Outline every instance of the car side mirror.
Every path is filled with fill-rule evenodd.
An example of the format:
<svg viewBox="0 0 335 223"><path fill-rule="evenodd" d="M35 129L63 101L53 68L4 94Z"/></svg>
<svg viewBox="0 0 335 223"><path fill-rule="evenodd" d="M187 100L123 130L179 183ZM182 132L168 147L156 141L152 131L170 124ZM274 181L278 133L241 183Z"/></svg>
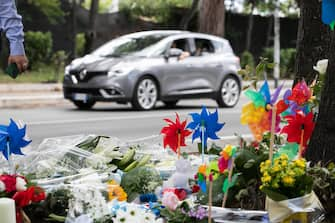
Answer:
<svg viewBox="0 0 335 223"><path fill-rule="evenodd" d="M176 48L172 48L169 50L168 57L180 57L183 52L181 49Z"/></svg>

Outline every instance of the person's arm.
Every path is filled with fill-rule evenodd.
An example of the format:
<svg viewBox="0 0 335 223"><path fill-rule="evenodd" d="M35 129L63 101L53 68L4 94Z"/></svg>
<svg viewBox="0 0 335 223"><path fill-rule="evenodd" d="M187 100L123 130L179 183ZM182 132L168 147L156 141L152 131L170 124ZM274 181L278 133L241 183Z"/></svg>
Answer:
<svg viewBox="0 0 335 223"><path fill-rule="evenodd" d="M18 67L21 72L27 69L28 61L25 55L24 44L23 46L24 37L22 21L21 17L17 12L14 0L0 0L0 27L6 34L7 39L9 40L10 46L10 55L8 59L8 63L16 63Z"/></svg>

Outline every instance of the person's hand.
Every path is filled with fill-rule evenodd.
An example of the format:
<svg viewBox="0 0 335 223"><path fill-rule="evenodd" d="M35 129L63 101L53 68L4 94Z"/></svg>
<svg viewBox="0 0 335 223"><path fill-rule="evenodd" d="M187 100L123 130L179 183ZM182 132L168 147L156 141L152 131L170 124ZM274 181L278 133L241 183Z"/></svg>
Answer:
<svg viewBox="0 0 335 223"><path fill-rule="evenodd" d="M14 56L9 56L8 60L8 64L15 63L17 66L20 72L21 73L27 70L28 66L28 60L26 56L24 55L16 55Z"/></svg>

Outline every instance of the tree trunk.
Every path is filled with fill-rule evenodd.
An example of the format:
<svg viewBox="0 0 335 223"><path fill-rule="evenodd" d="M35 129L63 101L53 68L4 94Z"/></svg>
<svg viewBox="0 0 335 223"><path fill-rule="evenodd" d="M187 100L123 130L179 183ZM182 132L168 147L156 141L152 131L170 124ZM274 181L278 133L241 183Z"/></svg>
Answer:
<svg viewBox="0 0 335 223"><path fill-rule="evenodd" d="M192 5L190 9L188 11L183 17L180 24L180 28L184 30L187 30L189 23L191 20L195 15L198 9L199 3L200 0L193 0Z"/></svg>
<svg viewBox="0 0 335 223"><path fill-rule="evenodd" d="M321 2L318 0L301 0L300 3L300 9L301 13L299 22L297 44L297 54L296 58L295 71L296 75L294 84L298 81L304 78L309 85L315 77L316 73L313 69L313 65L315 65L318 60L328 58L329 47L330 43L330 31L328 27L322 23L321 18Z"/></svg>
<svg viewBox="0 0 335 223"><path fill-rule="evenodd" d="M76 52L76 43L77 25L77 20L76 16L77 6L76 1L72 1L71 16L71 28L70 41L72 42L71 47L72 45L70 52L69 59L72 60L77 57Z"/></svg>
<svg viewBox="0 0 335 223"><path fill-rule="evenodd" d="M223 37L224 36L225 26L225 7L224 0L202 0L201 3L200 9L199 26L199 31L203 33L206 33L215 35Z"/></svg>
<svg viewBox="0 0 335 223"><path fill-rule="evenodd" d="M89 17L89 29L85 34L85 54L87 54L91 52L93 48L95 36L96 36L96 19L98 12L99 4L99 0L91 0L91 3Z"/></svg>
<svg viewBox="0 0 335 223"><path fill-rule="evenodd" d="M247 51L251 51L250 50L252 35L254 20L254 16L253 14L255 6L255 4L256 3L252 2L251 11L249 15L248 22L247 36L246 41L246 46L245 50Z"/></svg>
<svg viewBox="0 0 335 223"><path fill-rule="evenodd" d="M306 154L306 158L311 161L315 163L322 161L324 164L330 161L335 161L335 99L334 101L335 95L335 34L332 34L332 40L331 45L329 49L329 62L328 69L326 75L319 108L319 112L315 129L311 138Z"/></svg>

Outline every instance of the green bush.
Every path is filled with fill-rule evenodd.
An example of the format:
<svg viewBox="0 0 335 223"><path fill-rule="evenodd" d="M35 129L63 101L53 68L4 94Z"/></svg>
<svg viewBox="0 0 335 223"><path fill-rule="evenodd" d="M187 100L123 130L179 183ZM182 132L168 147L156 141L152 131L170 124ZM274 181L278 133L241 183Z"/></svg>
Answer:
<svg viewBox="0 0 335 223"><path fill-rule="evenodd" d="M172 13L171 9L175 7L187 8L191 6L193 0L154 0L156 1L148 0L136 0L138 1L130 0L124 0L120 2L119 7L121 12L122 11L129 15L133 18L144 17L148 18L154 22L164 23L168 23L169 20Z"/></svg>
<svg viewBox="0 0 335 223"><path fill-rule="evenodd" d="M42 33L44 32L37 32L29 31L25 33L25 47L27 56L29 59L31 67L34 68L38 67L38 65L42 63L46 63L46 64L50 63L53 42L52 40L52 36L50 32Z"/></svg>
<svg viewBox="0 0 335 223"><path fill-rule="evenodd" d="M296 53L296 49L294 48L288 48L286 49L281 49L280 52L280 74L281 78L290 78L294 76L294 69ZM262 57L268 58L271 61L273 61L273 55L274 51L273 48L266 48L263 50Z"/></svg>
<svg viewBox="0 0 335 223"><path fill-rule="evenodd" d="M78 33L76 36L76 56L79 56L80 57L84 55L85 45L86 40L85 38L85 34L83 33Z"/></svg>
<svg viewBox="0 0 335 223"><path fill-rule="evenodd" d="M244 68L245 68L246 65L249 65L250 67L250 68L254 69L255 65L254 58L252 54L248 51L244 51L241 55L240 60L241 58L241 67Z"/></svg>

